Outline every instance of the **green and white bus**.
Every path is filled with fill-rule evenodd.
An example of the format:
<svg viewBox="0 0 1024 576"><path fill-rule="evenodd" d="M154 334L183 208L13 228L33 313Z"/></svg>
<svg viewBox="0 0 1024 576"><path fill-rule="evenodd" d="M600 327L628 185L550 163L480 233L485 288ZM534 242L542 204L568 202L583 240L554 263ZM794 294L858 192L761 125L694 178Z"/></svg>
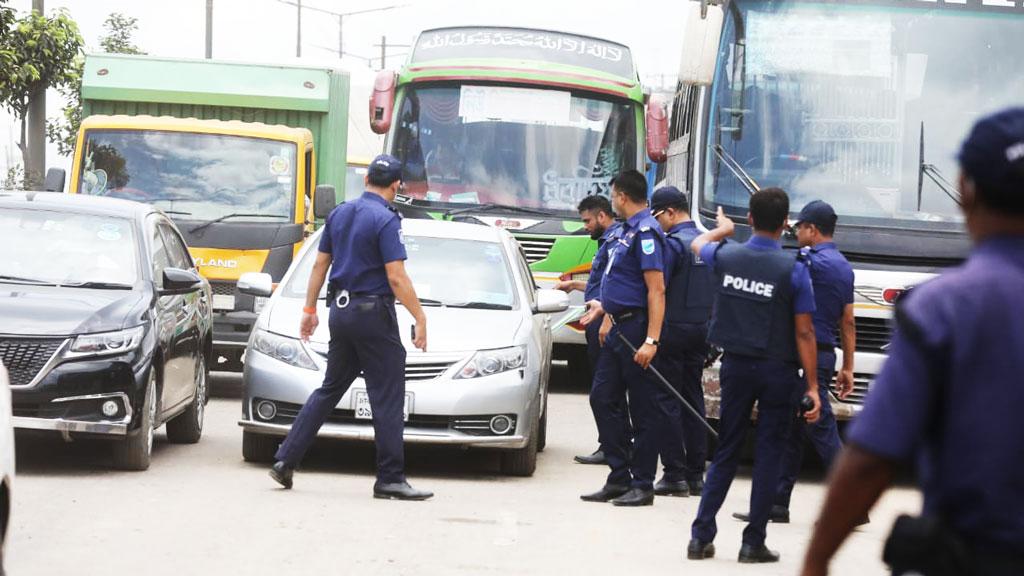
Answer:
<svg viewBox="0 0 1024 576"><path fill-rule="evenodd" d="M461 27L423 31L416 41L406 64L398 74L385 71L378 76L371 102L371 127L386 136L385 150L403 161L405 188L400 207L407 216L469 221L509 229L519 241L539 285L549 286L565 275L586 276L596 245L580 224L576 206L583 197L593 194L610 195L609 180L623 169L647 170L647 157L656 162L664 160L667 144L667 119L664 105L652 105L645 116L646 98L628 47L606 40L558 32L498 27ZM568 314L551 320L558 354L569 359L571 372L585 375L584 332L575 321L582 307L582 295L576 293ZM649 116L652 124L650 143L644 130Z"/></svg>

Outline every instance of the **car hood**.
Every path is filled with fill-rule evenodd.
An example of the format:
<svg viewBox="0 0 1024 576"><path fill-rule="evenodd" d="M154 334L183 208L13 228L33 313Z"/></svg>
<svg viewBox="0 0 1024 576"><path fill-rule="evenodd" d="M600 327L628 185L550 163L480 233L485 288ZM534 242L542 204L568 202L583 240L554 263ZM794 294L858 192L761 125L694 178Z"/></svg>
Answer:
<svg viewBox="0 0 1024 576"><path fill-rule="evenodd" d="M68 335L119 330L126 326L143 297L143 290L110 290L28 285L0 284L0 334L25 335Z"/></svg>
<svg viewBox="0 0 1024 576"><path fill-rule="evenodd" d="M518 333L523 323L522 310L488 310L434 307L423 307L427 318L428 352L461 352L504 347L516 344ZM265 328L276 333L297 338L299 334L299 324L304 303L301 299L289 298L275 298L267 315ZM410 335L413 319L402 305L396 305L399 334L407 350L414 351ZM318 303L320 324L311 339L313 343L325 344L329 343L328 311L323 301Z"/></svg>

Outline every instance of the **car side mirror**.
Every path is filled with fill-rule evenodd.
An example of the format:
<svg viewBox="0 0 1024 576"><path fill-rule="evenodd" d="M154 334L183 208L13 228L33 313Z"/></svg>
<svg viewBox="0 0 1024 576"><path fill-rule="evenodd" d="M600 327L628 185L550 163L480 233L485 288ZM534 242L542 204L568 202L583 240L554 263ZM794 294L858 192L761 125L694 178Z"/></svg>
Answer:
<svg viewBox="0 0 1024 576"><path fill-rule="evenodd" d="M173 295L186 294L197 290L201 287L202 280L198 273L188 270L176 268L166 268L163 272L163 285L160 291L160 295Z"/></svg>
<svg viewBox="0 0 1024 576"><path fill-rule="evenodd" d="M46 173L44 183L43 190L50 192L63 192L66 178L66 173L64 169L58 168L49 168Z"/></svg>
<svg viewBox="0 0 1024 576"><path fill-rule="evenodd" d="M314 217L319 220L326 219L332 210L336 207L337 203L335 188L333 185L317 185L315 189L313 201L314 205Z"/></svg>
<svg viewBox="0 0 1024 576"><path fill-rule="evenodd" d="M270 297L273 291L273 283L271 274L259 272L249 272L241 275L237 283L238 291L243 294L258 297Z"/></svg>
<svg viewBox="0 0 1024 576"><path fill-rule="evenodd" d="M569 305L569 299L567 294L561 290L547 289L540 289L536 291L536 303L533 309L534 313L553 313L562 312L568 309Z"/></svg>

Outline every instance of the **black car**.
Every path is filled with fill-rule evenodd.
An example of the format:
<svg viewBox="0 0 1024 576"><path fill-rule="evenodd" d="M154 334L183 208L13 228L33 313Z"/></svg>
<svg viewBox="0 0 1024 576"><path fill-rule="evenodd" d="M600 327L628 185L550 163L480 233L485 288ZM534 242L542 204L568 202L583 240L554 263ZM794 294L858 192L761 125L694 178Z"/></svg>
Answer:
<svg viewBox="0 0 1024 576"><path fill-rule="evenodd" d="M154 430L166 422L169 442L197 443L202 433L212 346L211 297L209 283L200 276L175 225L158 209L139 203L92 196L32 193L0 193L0 359L9 371L14 428L59 432L67 440L81 436L111 438L115 466L140 471L149 467Z"/></svg>

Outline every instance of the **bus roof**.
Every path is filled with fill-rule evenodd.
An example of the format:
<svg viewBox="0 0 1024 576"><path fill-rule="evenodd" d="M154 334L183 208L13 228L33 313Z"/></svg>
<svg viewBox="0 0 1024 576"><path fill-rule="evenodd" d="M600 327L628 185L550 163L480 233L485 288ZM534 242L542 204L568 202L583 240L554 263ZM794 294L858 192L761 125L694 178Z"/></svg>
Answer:
<svg viewBox="0 0 1024 576"><path fill-rule="evenodd" d="M85 60L81 94L83 100L104 100L208 105L327 112L329 108L330 75L344 72L321 68L204 60L158 58L149 56L89 54Z"/></svg>
<svg viewBox="0 0 1024 576"><path fill-rule="evenodd" d="M145 130L235 135L241 136L308 143L312 143L312 134L308 129L233 120L227 121L212 119L180 118L161 116L93 115L82 120L81 129Z"/></svg>
<svg viewBox="0 0 1024 576"><path fill-rule="evenodd" d="M427 30L420 33L399 82L456 81L491 81L552 86L604 93L643 102L643 92L629 48L616 42L563 32L505 27L452 27Z"/></svg>

